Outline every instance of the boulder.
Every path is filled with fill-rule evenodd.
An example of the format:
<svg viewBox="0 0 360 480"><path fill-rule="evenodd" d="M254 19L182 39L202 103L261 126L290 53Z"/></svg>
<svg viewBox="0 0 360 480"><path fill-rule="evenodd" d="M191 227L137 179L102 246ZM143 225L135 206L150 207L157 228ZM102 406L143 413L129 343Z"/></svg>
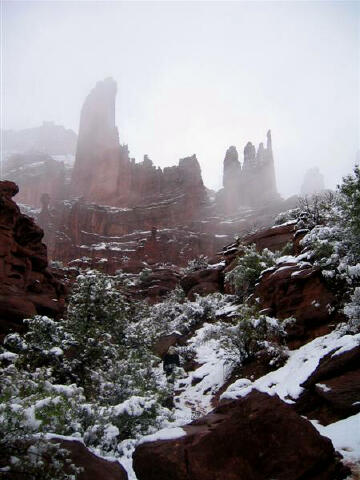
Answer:
<svg viewBox="0 0 360 480"><path fill-rule="evenodd" d="M348 472L339 461L330 440L320 435L310 422L299 416L294 410L279 399L257 391L253 391L245 397L220 406L211 413L185 427L186 435L172 440L161 440L149 443L144 443L137 447L133 456L135 472L139 480L224 480L267 480L271 479L284 480L335 480L345 478Z"/></svg>
<svg viewBox="0 0 360 480"><path fill-rule="evenodd" d="M59 443L61 448L65 449L69 452L71 460L74 465L83 469L81 473L76 476L77 480L127 480L128 478L126 471L119 462L100 457L94 454L89 450L79 441L73 440L60 439L54 438L53 443Z"/></svg>
<svg viewBox="0 0 360 480"><path fill-rule="evenodd" d="M295 224L287 224L283 225L276 225L270 228L264 229L246 237L245 236L244 243L249 244L255 243L257 250L261 251L262 249L266 248L272 251L280 250L284 248L288 243L292 244L295 231Z"/></svg>
<svg viewBox="0 0 360 480"><path fill-rule="evenodd" d="M285 263L272 270L266 271L262 276L255 290L254 297L259 299L259 307L276 318L283 319L292 317L297 320L288 330L288 340L310 338L312 331L323 325L327 325L333 321L335 317L330 312L336 301L334 294L330 291L323 278L320 271L309 264L299 265L295 263ZM328 332L321 331L321 335Z"/></svg>
<svg viewBox="0 0 360 480"><path fill-rule="evenodd" d="M304 391L296 403L296 410L301 414L318 420L324 425L343 419L355 414L360 411L360 345L348 351L338 354L331 352L322 358L318 366L307 380L301 385L304 389Z"/></svg>

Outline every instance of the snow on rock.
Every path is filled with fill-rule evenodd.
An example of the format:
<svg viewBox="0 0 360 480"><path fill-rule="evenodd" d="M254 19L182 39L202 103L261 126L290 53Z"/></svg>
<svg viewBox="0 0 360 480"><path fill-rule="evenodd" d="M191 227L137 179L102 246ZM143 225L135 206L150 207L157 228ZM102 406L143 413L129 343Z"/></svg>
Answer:
<svg viewBox="0 0 360 480"><path fill-rule="evenodd" d="M139 445L144 444L142 443L152 442L160 440L167 440L176 439L186 435L186 431L179 427L175 427L173 428L165 428L160 430L153 434L142 437L138 444Z"/></svg>
<svg viewBox="0 0 360 480"><path fill-rule="evenodd" d="M223 399L234 399L245 396L253 389L273 395L277 395L284 401L288 403L293 403L300 395L304 390L301 386L317 367L321 358L333 351L335 355L351 349L360 344L360 334L354 335L344 335L342 331L338 329L325 336L319 337L305 345L296 351L290 352L290 356L287 362L283 367L264 376L251 383L241 378L228 387L221 397Z"/></svg>
<svg viewBox="0 0 360 480"><path fill-rule="evenodd" d="M346 462L353 463L360 463L360 413L339 421L331 424L327 426L323 426L316 421L311 421L320 434L327 437L332 441L334 448L342 454Z"/></svg>

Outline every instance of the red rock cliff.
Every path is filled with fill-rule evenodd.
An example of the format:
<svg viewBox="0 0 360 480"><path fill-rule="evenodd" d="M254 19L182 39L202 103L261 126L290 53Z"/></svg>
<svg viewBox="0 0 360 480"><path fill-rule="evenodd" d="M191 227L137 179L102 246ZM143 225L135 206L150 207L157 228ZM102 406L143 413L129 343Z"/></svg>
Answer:
<svg viewBox="0 0 360 480"><path fill-rule="evenodd" d="M22 329L22 320L35 314L42 314L56 316L61 313L64 307L64 286L57 281L47 269L47 247L42 243L43 231L36 225L32 219L22 214L12 198L19 190L15 183L1 180L0 185L0 338L9 331Z"/></svg>

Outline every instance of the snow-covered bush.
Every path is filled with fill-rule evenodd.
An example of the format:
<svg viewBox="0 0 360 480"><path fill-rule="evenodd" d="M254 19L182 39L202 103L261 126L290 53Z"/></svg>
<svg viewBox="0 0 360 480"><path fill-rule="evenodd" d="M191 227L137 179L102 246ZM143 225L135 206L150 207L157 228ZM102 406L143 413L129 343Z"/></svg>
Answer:
<svg viewBox="0 0 360 480"><path fill-rule="evenodd" d="M349 330L354 333L360 331L360 287L356 287L354 291L353 295L351 295L351 301L345 305L344 310L345 315L348 317L349 321L347 326Z"/></svg>
<svg viewBox="0 0 360 480"><path fill-rule="evenodd" d="M84 400L82 390L73 385L66 386L51 383L51 370L44 367L38 368L34 371L19 368L16 364L19 356L3 350L0 356L0 452L0 472L7 472L10 479L15 473L23 474L30 479L67 479L74 478L71 473L76 473L76 469L70 465L67 456L67 451L62 449L47 440L44 432L56 432L60 434L74 434L78 429L78 424L75 413ZM69 475L64 473L64 465L68 466ZM46 468L44 468L44 459L51 459L46 462Z"/></svg>
<svg viewBox="0 0 360 480"><path fill-rule="evenodd" d="M156 304L149 308L148 315L140 323L142 326L142 331L146 333L146 337L153 342L162 336L176 332L186 334L193 330L205 321L210 321L215 319L217 312L229 304L233 297L219 293L214 293L203 297L196 295L195 301L184 300L182 295L176 292L174 294L170 294L163 302Z"/></svg>
<svg viewBox="0 0 360 480"><path fill-rule="evenodd" d="M298 202L299 206L298 208L299 212L297 223L298 228L306 228L310 229L318 225L326 224L333 213L333 209L337 201L337 194L331 191L326 191L324 192L310 196L300 197Z"/></svg>
<svg viewBox="0 0 360 480"><path fill-rule="evenodd" d="M346 176L343 180L343 184L339 186L340 197L339 198L339 202L341 213L342 224L346 227L347 232L351 234L352 252L358 259L360 256L360 180L360 169L357 164L354 169L354 174Z"/></svg>
<svg viewBox="0 0 360 480"><path fill-rule="evenodd" d="M209 264L208 263L208 257L204 255L201 255L196 258L189 261L187 266L183 269L185 274L189 274L199 270L203 270L208 268Z"/></svg>
<svg viewBox="0 0 360 480"><path fill-rule="evenodd" d="M257 252L255 244L248 246L244 245L242 248L242 255L238 257L237 264L235 268L228 273L225 278L225 281L230 283L233 287L238 297L244 299L254 291L255 285L262 271L275 265L276 261L277 255L267 249L263 249L261 252Z"/></svg>
<svg viewBox="0 0 360 480"><path fill-rule="evenodd" d="M282 212L281 212L276 216L275 221L274 220L275 225L281 225L292 221L296 221L299 219L300 213L300 208L293 208L295 209L290 209L286 211Z"/></svg>
<svg viewBox="0 0 360 480"><path fill-rule="evenodd" d="M270 365L279 366L287 357L287 350L285 346L286 326L293 322L293 318L281 321L256 312L255 308L243 303L238 309L238 316L234 317L230 323L219 322L214 325L209 326L207 332L203 337L203 341L208 341L214 338L222 350L222 356L227 363L231 364L233 368L241 366L252 360L261 353L266 354L266 358Z"/></svg>
<svg viewBox="0 0 360 480"><path fill-rule="evenodd" d="M28 330L22 339L17 333L7 336L0 357L2 361L0 396L0 423L7 423L2 412L11 412L15 405L18 421L16 428L20 436L21 428L27 428L30 421L30 433L50 433L78 436L101 452L109 452L118 455L117 446L122 440L138 437L156 430L171 418L171 412L161 405L169 394L166 378L157 366L158 359L149 350L144 332L139 327L139 318L144 310L134 302L130 303L119 291L118 279L92 271L79 276L73 289L66 318L57 322L45 316L37 316L27 321Z"/></svg>
<svg viewBox="0 0 360 480"><path fill-rule="evenodd" d="M353 175L349 175L343 179L343 183L338 188L336 194L328 194L323 201L316 203L315 213L312 217L312 227L301 241L303 253L313 265L320 268L323 276L332 290L339 298L339 309L343 308L345 313L349 319L349 329L356 329L357 320L355 315L358 295L357 290L360 285L360 222L359 218L360 212L360 170L356 165ZM317 224L313 225L316 220Z"/></svg>
<svg viewBox="0 0 360 480"><path fill-rule="evenodd" d="M148 282L151 276L152 272L153 271L149 268L147 268L145 267L139 274L139 281L140 283L144 283Z"/></svg>

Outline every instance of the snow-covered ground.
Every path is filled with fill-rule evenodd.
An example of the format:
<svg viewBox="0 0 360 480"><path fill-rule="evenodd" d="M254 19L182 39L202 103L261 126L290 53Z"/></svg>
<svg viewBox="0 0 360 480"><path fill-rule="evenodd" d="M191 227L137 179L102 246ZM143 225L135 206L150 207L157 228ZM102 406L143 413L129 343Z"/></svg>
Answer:
<svg viewBox="0 0 360 480"><path fill-rule="evenodd" d="M284 366L252 382L247 379L240 379L235 382L222 394L221 398L226 399L234 399L245 396L253 389L273 395L278 395L284 402L293 403L299 397L303 390L301 384L306 381L319 364L320 359L334 350L333 356L351 349L360 344L360 334L354 335L344 335L340 329L334 331L327 335L315 339L297 350L290 352L288 360Z"/></svg>
<svg viewBox="0 0 360 480"><path fill-rule="evenodd" d="M312 421L312 423L321 435L328 437L332 442L335 448L344 458L344 462L352 468L354 473L360 475L360 413L326 426L322 426L318 421Z"/></svg>
<svg viewBox="0 0 360 480"><path fill-rule="evenodd" d="M223 359L221 350L215 340L210 340L203 343L202 338L209 325L205 324L189 341L189 345L196 351L195 361L201 366L175 382L174 389L175 393L174 400L176 407L174 428L167 428L143 439L139 443L161 439L177 438L183 435L183 431L180 427L205 414L212 410L211 399L228 378L230 372L230 368ZM322 357L332 352L335 356L360 344L360 334L354 335L346 335L340 330L336 330L329 334L318 338L296 350L290 352L289 358L284 366L258 379L253 382L247 379L239 379L227 388L220 398L227 399L234 399L246 396L253 388L271 395L278 395L284 402L293 403L303 391L301 385L316 369ZM335 449L342 454L346 463L360 466L360 413L344 420L329 425L325 427L315 421L312 422L321 434L331 439ZM131 455L136 446L134 442L127 452L126 457L119 459L127 470L130 480L137 480L132 468Z"/></svg>

